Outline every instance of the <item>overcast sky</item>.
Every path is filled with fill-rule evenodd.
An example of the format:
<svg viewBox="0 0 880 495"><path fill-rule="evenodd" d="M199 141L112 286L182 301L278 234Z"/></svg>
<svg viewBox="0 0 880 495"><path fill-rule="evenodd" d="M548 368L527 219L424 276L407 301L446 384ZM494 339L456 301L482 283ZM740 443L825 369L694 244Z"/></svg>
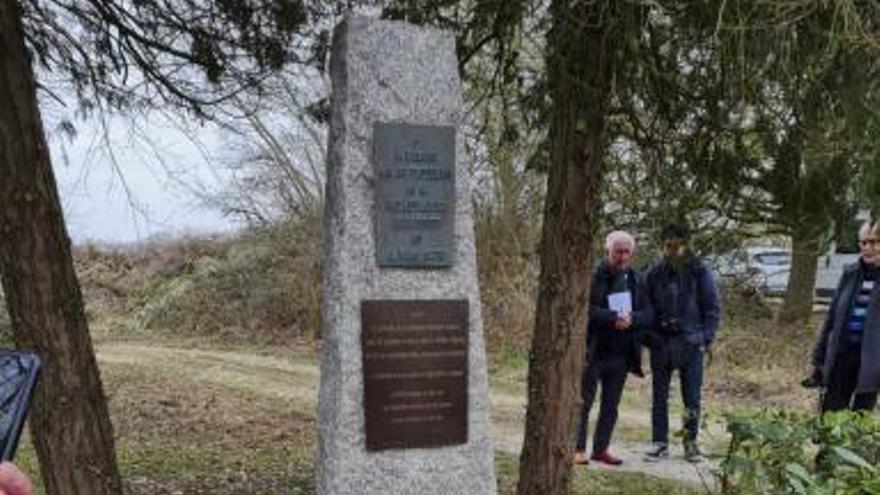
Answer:
<svg viewBox="0 0 880 495"><path fill-rule="evenodd" d="M219 144L216 131L201 128L197 134L201 147L159 115L148 119L138 119L139 130L134 129L130 122L119 119L109 121L109 150L100 124L77 122L77 136L71 141L54 133L50 139L50 147L69 234L76 245L88 242L115 243L134 242L165 234L206 233L232 230L237 226L217 211L204 205L197 195L213 193L223 187L223 168L216 165L210 155L217 153Z"/></svg>

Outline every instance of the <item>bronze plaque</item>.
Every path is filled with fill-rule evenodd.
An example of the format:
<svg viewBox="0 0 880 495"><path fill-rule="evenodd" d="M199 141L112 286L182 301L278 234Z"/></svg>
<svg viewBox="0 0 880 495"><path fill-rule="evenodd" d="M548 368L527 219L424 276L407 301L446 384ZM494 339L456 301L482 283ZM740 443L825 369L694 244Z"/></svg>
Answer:
<svg viewBox="0 0 880 495"><path fill-rule="evenodd" d="M367 300L361 302L366 446L368 451L430 447L467 443L468 363L468 300Z"/></svg>
<svg viewBox="0 0 880 495"><path fill-rule="evenodd" d="M425 268L443 268L453 266L455 251L454 227L455 223L455 128L451 126L435 126L376 123L374 129L374 159L376 202L375 223L377 264L382 267Z"/></svg>

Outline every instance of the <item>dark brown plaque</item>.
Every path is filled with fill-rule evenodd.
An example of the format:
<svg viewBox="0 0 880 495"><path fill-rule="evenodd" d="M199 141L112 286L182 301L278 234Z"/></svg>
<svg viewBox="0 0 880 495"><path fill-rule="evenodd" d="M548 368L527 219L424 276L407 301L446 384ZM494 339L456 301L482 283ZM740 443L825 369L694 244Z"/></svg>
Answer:
<svg viewBox="0 0 880 495"><path fill-rule="evenodd" d="M468 300L368 300L361 303L362 329L362 350L364 381L364 402L366 430L366 448L370 451L394 449L432 447L467 443L468 363Z"/></svg>

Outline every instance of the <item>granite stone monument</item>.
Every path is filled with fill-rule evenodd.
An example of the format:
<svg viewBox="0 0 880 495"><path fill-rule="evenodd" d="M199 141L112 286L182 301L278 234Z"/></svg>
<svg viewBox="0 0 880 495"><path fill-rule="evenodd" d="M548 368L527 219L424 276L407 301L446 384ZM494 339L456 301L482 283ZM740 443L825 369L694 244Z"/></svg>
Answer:
<svg viewBox="0 0 880 495"><path fill-rule="evenodd" d="M489 427L487 370L478 286L471 201L461 130L462 102L453 35L400 22L351 17L340 24L334 33L330 67L332 85L325 214L323 348L318 410L317 492L322 495L489 495L497 492Z"/></svg>

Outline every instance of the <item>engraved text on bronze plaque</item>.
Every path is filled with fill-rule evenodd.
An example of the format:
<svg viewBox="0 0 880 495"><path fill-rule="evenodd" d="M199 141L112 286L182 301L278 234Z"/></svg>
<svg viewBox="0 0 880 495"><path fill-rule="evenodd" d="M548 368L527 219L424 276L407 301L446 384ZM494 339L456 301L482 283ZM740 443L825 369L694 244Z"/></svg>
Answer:
<svg viewBox="0 0 880 495"><path fill-rule="evenodd" d="M362 329L362 347L367 450L416 448L467 443L468 361L468 300L368 300L361 303Z"/></svg>
<svg viewBox="0 0 880 495"><path fill-rule="evenodd" d="M455 171L455 128L451 126L435 126L377 123L374 128L374 159L376 202L375 228L376 236L377 262L380 267L435 268L452 266L454 259Z"/></svg>

